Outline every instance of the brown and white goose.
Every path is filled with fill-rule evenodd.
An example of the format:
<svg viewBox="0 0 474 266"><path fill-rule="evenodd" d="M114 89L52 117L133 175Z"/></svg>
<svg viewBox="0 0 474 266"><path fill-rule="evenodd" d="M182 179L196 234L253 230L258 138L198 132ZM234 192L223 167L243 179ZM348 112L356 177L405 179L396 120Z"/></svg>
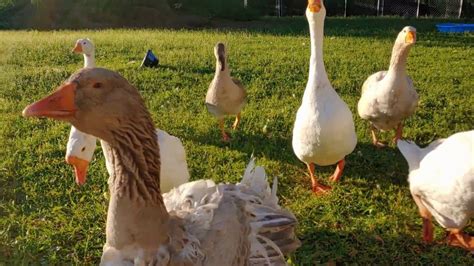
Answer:
<svg viewBox="0 0 474 266"><path fill-rule="evenodd" d="M210 85L206 95L206 104L208 111L214 115L219 121L219 126L221 130L222 138L225 143L231 140L224 128L224 117L227 115L236 115L236 119L233 125L233 129L235 130L240 122L241 116L241 111L246 102L246 90L239 80L231 77L226 56L226 50L223 43L217 43L214 48L214 52L216 59L216 68L215 75Z"/></svg>
<svg viewBox="0 0 474 266"><path fill-rule="evenodd" d="M417 106L419 98L412 81L406 72L407 57L411 47L416 43L416 29L412 27L407 26L399 33L393 47L390 65L388 71L380 71L369 76L362 86L362 94L358 104L358 112L360 117L370 122L371 126L372 141L375 146L384 148L385 144L379 141L375 132L381 130L385 131L395 129L396 133L394 139L395 142L402 137L403 120L413 114Z"/></svg>
<svg viewBox="0 0 474 266"><path fill-rule="evenodd" d="M107 218L106 241L101 261L101 265L121 265L133 263L137 265L274 265L286 264L283 255L293 251L300 245L294 233L296 218L289 212L281 209L277 202L276 185L270 191L263 169L250 164L240 184L216 184L211 180L200 180L184 184L163 196L160 192L160 155L153 122L138 91L116 72L99 68L81 69L74 74L52 94L26 107L22 114L26 117L46 117L69 122L82 131L102 139L104 152L111 158L112 174L109 179L110 199Z"/></svg>

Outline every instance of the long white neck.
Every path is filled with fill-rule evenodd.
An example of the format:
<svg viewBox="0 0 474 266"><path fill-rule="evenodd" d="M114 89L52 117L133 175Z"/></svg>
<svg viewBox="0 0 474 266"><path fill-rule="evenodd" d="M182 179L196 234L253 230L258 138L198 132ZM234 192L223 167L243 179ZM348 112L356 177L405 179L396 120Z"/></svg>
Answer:
<svg viewBox="0 0 474 266"><path fill-rule="evenodd" d="M92 53L88 54L83 54L84 60L84 68L91 68L96 67L95 60L95 56L93 51Z"/></svg>
<svg viewBox="0 0 474 266"><path fill-rule="evenodd" d="M323 49L324 27L324 16L320 14L320 17L308 17L311 45L311 53L309 67L309 74L308 81L304 95L304 99L308 99L309 101L313 102L316 96L317 92L320 88L326 88L330 87L330 83L325 69L323 58Z"/></svg>
<svg viewBox="0 0 474 266"><path fill-rule="evenodd" d="M398 43L396 43L393 48L391 58L388 74L396 74L401 75L406 74L406 69L407 59L410 48L411 47Z"/></svg>

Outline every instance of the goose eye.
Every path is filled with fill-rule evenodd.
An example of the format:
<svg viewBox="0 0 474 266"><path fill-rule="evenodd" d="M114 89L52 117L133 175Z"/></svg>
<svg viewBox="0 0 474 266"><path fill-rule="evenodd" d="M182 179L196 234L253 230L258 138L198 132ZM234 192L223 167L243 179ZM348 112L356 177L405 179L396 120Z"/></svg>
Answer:
<svg viewBox="0 0 474 266"><path fill-rule="evenodd" d="M83 42L84 45L86 45L86 42Z"/></svg>
<svg viewBox="0 0 474 266"><path fill-rule="evenodd" d="M93 84L93 88L101 88L102 87L102 83L98 82Z"/></svg>

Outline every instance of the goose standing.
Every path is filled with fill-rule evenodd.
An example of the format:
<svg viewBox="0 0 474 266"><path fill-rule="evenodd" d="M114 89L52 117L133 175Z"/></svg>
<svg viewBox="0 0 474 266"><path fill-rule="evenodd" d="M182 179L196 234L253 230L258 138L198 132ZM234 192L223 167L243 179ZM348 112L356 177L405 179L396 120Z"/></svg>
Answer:
<svg viewBox="0 0 474 266"><path fill-rule="evenodd" d="M241 119L241 111L246 102L246 90L239 80L231 77L226 57L226 50L223 43L217 43L214 48L214 52L216 59L216 68L215 75L210 85L206 95L206 104L208 111L214 115L219 121L219 126L221 130L222 138L225 143L231 140L224 128L224 117L227 115L237 115L232 129L236 129Z"/></svg>
<svg viewBox="0 0 474 266"><path fill-rule="evenodd" d="M433 226L431 222L432 215L437 220L439 224L449 231L447 241L449 245L458 246L474 252L474 238L461 232L474 215L474 131L467 131L454 134L446 139L442 139L435 141L425 148L419 148L415 143L399 140L397 142L397 146L407 161L409 168L409 176L410 190L413 198L419 209L420 214L423 220L423 239L427 242L433 241Z"/></svg>
<svg viewBox="0 0 474 266"><path fill-rule="evenodd" d="M96 147L97 138L91 135L82 132L73 126L71 126L69 137L66 150L66 162L74 166L75 176L76 183L81 185L85 183L87 169L90 161L91 161ZM91 68L96 67L95 60L95 47L91 40L87 38L79 39L76 42L72 52L82 54L84 58L84 68Z"/></svg>
<svg viewBox="0 0 474 266"><path fill-rule="evenodd" d="M289 212L281 209L277 202L275 181L272 191L268 186L263 168L254 168L251 162L240 184L235 185L227 184L216 185L210 180L200 180L184 184L168 193L164 199L160 193L160 155L153 122L138 91L116 72L98 68L79 70L52 94L26 107L22 114L26 117L46 117L69 122L81 130L102 139L104 151L111 160L112 173L109 179L110 198L107 218L106 241L101 261L101 265L121 265L133 263L137 265L264 265L282 265L286 263L283 255L295 250L300 244L294 233L296 218Z"/></svg>
<svg viewBox="0 0 474 266"><path fill-rule="evenodd" d="M185 149L180 139L160 129L156 129L156 133L160 147L160 153L162 157L161 177L160 188L162 192L167 192L173 188L189 181L190 176L187 165ZM66 162L74 166L76 182L81 185L85 183L87 170L89 163L92 159L96 146L97 137L84 133L72 126L67 144L66 155ZM95 47L91 40L87 39L79 39L76 43L73 52L78 53L82 53L84 57L84 68L91 68L95 67ZM104 152L105 161L109 175L113 169L111 166L110 158ZM102 148L103 143L101 139Z"/></svg>
<svg viewBox="0 0 474 266"><path fill-rule="evenodd" d="M306 164L312 181L312 189L315 194L328 191L330 187L320 184L314 174L314 164L325 166L337 163L336 169L330 181L338 181L342 174L345 163L345 156L351 153L355 148L357 141L352 114L348 107L332 87L327 76L323 60L323 30L326 11L323 2L319 0L309 0L306 15L309 25L311 40L311 52L309 76L301 105L298 110L293 130L293 137L292 144L294 152L298 158Z"/></svg>
<svg viewBox="0 0 474 266"><path fill-rule="evenodd" d="M390 64L388 71L380 71L368 77L362 87L362 94L358 104L358 113L361 118L369 121L371 125L371 132L373 145L384 148L385 144L379 141L376 134L377 129L385 131L395 129L396 133L393 140L395 142L402 137L403 124L403 120L413 114L418 103L419 98L411 79L406 73L406 66L408 54L410 49L416 42L416 29L407 25L398 35L393 48Z"/></svg>

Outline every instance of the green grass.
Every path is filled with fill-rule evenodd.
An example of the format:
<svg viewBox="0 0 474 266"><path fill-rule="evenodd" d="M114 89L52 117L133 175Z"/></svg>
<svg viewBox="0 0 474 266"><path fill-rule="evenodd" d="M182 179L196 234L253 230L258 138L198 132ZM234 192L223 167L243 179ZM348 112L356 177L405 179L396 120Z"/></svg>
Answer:
<svg viewBox="0 0 474 266"><path fill-rule="evenodd" d="M293 154L291 143L292 126L306 84L309 58L309 39L306 22L301 18L264 22L245 31L240 29L190 31L148 30L64 31L49 32L27 31L0 31L0 264L10 265L23 264L98 264L105 239L107 199L106 172L102 152L97 148L87 184L81 188L74 184L72 169L64 163L65 147L70 126L61 122L21 118L21 111L26 105L46 95L82 65L82 57L70 53L76 39L87 36L96 41L98 65L118 71L141 91L157 126L181 138L185 146L192 179L210 178L216 181L237 182L251 154L255 154L270 176L278 176L280 203L293 211L299 220L298 234L303 246L289 258L296 266L324 263L393 264L474 264L474 259L464 251L441 244L425 245L421 240L421 220L408 188L406 162L395 147L377 150L370 143L368 124L356 115L356 106L363 81L372 73L387 67L393 42L397 33L404 25L412 25L418 28L418 42L411 52L408 61L408 71L413 79L421 98L418 110L406 123L404 136L424 145L435 139L473 128L474 84L473 73L474 35L447 35L436 33L433 20L376 19L372 18L327 18L324 48L326 67L332 84L353 111L359 142L354 152L347 157L347 166L342 180L327 197L315 197L310 191L310 182L303 165ZM221 143L217 123L204 107L204 97L214 72L213 44L222 40L229 45L229 60L233 76L240 78L248 89L249 101L243 112L243 121L238 131L232 133L233 141L229 144ZM160 57L162 66L157 69L139 69L140 60L149 47ZM334 171L333 167L317 167L317 174L325 179ZM444 236L443 228L436 226L436 241L441 242Z"/></svg>

